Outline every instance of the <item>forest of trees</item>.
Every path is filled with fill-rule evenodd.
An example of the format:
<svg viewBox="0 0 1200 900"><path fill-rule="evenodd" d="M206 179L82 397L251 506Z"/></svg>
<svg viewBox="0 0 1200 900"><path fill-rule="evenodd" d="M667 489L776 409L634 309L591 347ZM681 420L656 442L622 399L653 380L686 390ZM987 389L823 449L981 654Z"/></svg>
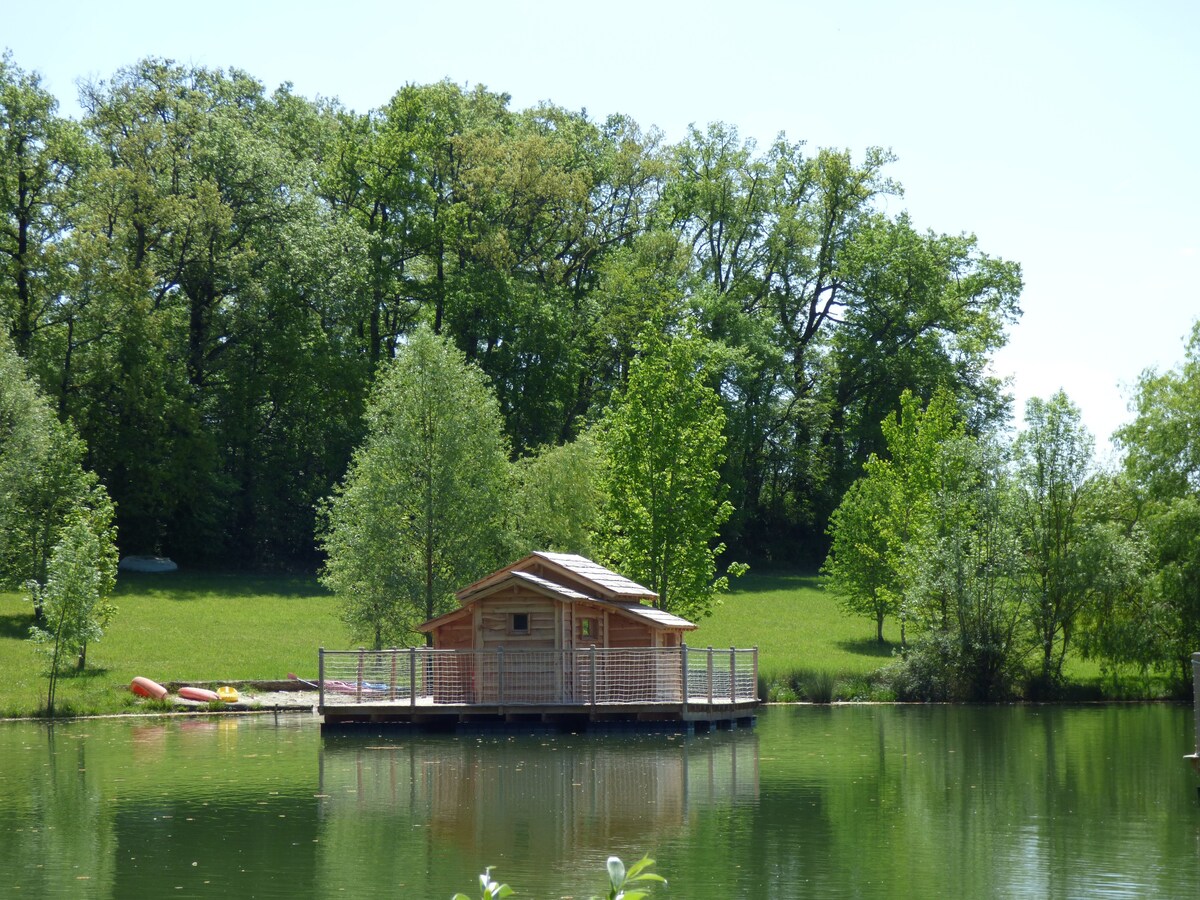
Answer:
<svg viewBox="0 0 1200 900"><path fill-rule="evenodd" d="M923 396L946 384L980 425L1003 415L1001 386L987 375L986 364L1018 313L1019 267L982 254L971 237L920 232L904 214L885 214L881 200L901 191L887 176L888 153L872 148L860 156L780 140L763 150L722 124L695 129L677 145L617 114L603 121L550 105L513 111L506 95L444 83L403 86L385 107L362 114L280 90L269 94L251 75L147 59L80 89L83 121L62 118L38 79L6 55L0 69L0 314L6 331L64 421L72 420L115 504L122 553L166 553L182 561L260 566L314 565L315 507L341 477L365 432L363 413L374 374L421 322L448 338L491 379L514 456L569 442L595 421L626 378L639 336L648 323L666 334L692 327L720 350L707 368L725 406L727 445L723 472L734 511L722 537L739 558L818 561L824 556L826 519L870 452L881 449L880 422L905 387Z"/></svg>
<svg viewBox="0 0 1200 900"><path fill-rule="evenodd" d="M1200 332L1178 371L1146 373L1137 387L1136 418L1116 436L1125 468L1100 473L1077 411L1066 396L1032 402L1016 439L1007 434L1012 410L988 363L1020 315L1020 266L985 254L972 236L923 231L896 207L889 152L811 148L783 137L761 148L726 123L695 127L677 144L621 114L600 120L550 104L514 111L506 94L445 82L401 87L384 107L362 113L265 87L250 74L147 59L80 88L81 120L63 117L38 79L6 53L0 61L0 326L10 371L27 373L61 426L71 472L93 473L112 499L120 553L161 553L194 565L315 569L334 546L355 540L338 511L374 501L354 483L432 452L386 424L388 396L408 397L401 356L413 346L484 392L463 405L498 425L487 446L508 456L505 487L527 503L508 532L543 541L542 526L577 546L619 547L642 523L622 520L655 453L638 435L667 430L664 404L703 410L696 442L663 452L694 454L706 494L697 516L720 527L695 562L717 585L716 551L749 561L821 564L848 609L877 622L896 617L914 642L909 677L922 680L921 659L935 659L959 695L995 696L1017 676L1004 667L1016 657L1041 684L1057 683L1069 645L1119 665L1178 672L1200 636ZM679 579L650 553L645 575L672 591ZM46 530L29 564L47 570L53 545ZM338 569L366 603L370 574ZM593 481L596 454L608 459L606 495ZM429 552L426 578L404 589L427 597L435 578ZM637 499L650 522L656 498ZM395 624L373 620L377 641ZM355 453L377 445L378 460Z"/></svg>

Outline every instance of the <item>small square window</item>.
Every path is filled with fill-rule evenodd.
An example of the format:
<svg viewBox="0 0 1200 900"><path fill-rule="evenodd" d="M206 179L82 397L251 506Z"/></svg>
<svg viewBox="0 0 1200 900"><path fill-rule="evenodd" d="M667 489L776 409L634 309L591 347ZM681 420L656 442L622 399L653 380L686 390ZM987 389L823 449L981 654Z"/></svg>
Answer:
<svg viewBox="0 0 1200 900"><path fill-rule="evenodd" d="M510 617L510 632L516 634L529 634L529 617L528 613L513 613Z"/></svg>
<svg viewBox="0 0 1200 900"><path fill-rule="evenodd" d="M586 638L592 636L592 620L586 618L581 620L580 631L580 636Z"/></svg>

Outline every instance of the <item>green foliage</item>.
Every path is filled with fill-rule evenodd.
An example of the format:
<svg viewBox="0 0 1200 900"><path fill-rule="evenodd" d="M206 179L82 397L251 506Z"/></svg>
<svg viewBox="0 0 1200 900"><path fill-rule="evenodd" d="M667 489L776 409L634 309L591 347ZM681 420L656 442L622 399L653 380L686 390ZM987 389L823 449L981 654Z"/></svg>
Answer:
<svg viewBox="0 0 1200 900"><path fill-rule="evenodd" d="M382 369L367 408L368 437L355 453L349 472L327 506L322 546L328 557L321 580L342 599L345 620L356 637L370 638L376 648L408 641L419 623L453 607L453 592L498 566L505 548L506 507L510 477L499 409L484 375L444 339L423 328L416 331L391 364Z"/></svg>
<svg viewBox="0 0 1200 900"><path fill-rule="evenodd" d="M383 107L360 114L281 89L271 95L249 73L144 58L82 88L83 121L61 119L43 85L4 56L0 81L0 321L64 420L74 420L94 468L115 499L121 546L128 552L165 552L183 562L313 565L317 501L342 477L365 432L364 407L370 383L423 322L445 336L490 378L511 447L567 446L624 389L646 323L664 337L693 326L719 350L706 377L725 411L720 468L736 511L717 526L738 553L820 548L827 518L869 454L883 450L878 424L906 386L925 397L943 382L978 424L996 417L999 392L985 365L1016 315L1019 269L980 253L973 238L920 233L906 217L886 214L882 201L900 190L886 175L892 155L874 147L859 156L781 139L760 150L726 123L694 129L675 146L623 115L600 120L549 103L514 110L507 94L450 82L404 86Z"/></svg>
<svg viewBox="0 0 1200 900"><path fill-rule="evenodd" d="M646 883L659 883L666 885L666 879L650 870L656 862L645 855L642 859L631 865L627 870L619 857L611 856L607 859L606 866L610 888L605 900L642 900L650 895L650 891L632 887Z"/></svg>
<svg viewBox="0 0 1200 900"><path fill-rule="evenodd" d="M115 586L117 559L111 504L96 509L79 509L71 515L52 552L45 584L30 583L35 603L43 609L44 627L35 626L31 631L31 638L50 659L49 670L53 681L68 654L77 657L79 670L84 668L87 645L100 639L116 608L106 601Z"/></svg>
<svg viewBox="0 0 1200 900"><path fill-rule="evenodd" d="M1025 646L1021 629L1027 603L1017 578L1022 553L1015 524L1013 491L1002 448L986 440L962 437L942 447L932 499L932 517L908 549L915 574L910 596L905 600L912 619L922 630L915 644L933 640L934 652L927 656L941 661L940 678L948 695L954 699L999 700L1010 696L1020 676Z"/></svg>
<svg viewBox="0 0 1200 900"><path fill-rule="evenodd" d="M1126 451L1125 473L1136 503L1125 520L1137 523L1136 537L1144 541L1152 559L1153 574L1144 593L1124 593L1117 605L1115 621L1132 625L1118 638L1110 627L1106 639L1122 647L1121 658L1169 672L1179 685L1186 686L1190 679L1190 655L1200 644L1200 525L1200 321L1193 328L1182 365L1166 373L1145 372L1139 380L1135 399L1136 419L1118 431L1117 438Z"/></svg>
<svg viewBox="0 0 1200 900"><path fill-rule="evenodd" d="M600 509L600 457L593 436L586 432L574 441L563 445L542 447L534 453L518 460L514 470L515 490L514 509L516 534L514 552L519 556L537 548L591 557L592 553L592 531Z"/></svg>
<svg viewBox="0 0 1200 900"><path fill-rule="evenodd" d="M489 867L479 876L480 886L480 900L497 900L504 897L510 896L515 893L509 886L495 882L491 877L491 872L494 867ZM452 900L471 900L466 895L460 892L455 894Z"/></svg>
<svg viewBox="0 0 1200 900"><path fill-rule="evenodd" d="M85 448L70 426L59 422L48 404L26 372L22 361L10 348L5 337L0 335L0 584L10 587L34 585L35 610L41 611L40 589L46 584L51 556L71 518L93 516L98 528L107 533L111 508L107 494L95 475L82 468Z"/></svg>
<svg viewBox="0 0 1200 900"><path fill-rule="evenodd" d="M921 554L912 550L920 535L930 527L934 511L932 503L938 460L946 443L960 439L965 430L954 399L945 390L938 390L925 408L909 390L901 395L899 411L885 419L881 427L887 443L888 459L872 455L863 467L863 476L851 486L830 519L831 549L823 569L827 585L848 613L872 617L876 623L876 639L882 643L885 616L901 617L901 637L904 641L904 620L911 611L906 604L915 575L912 566Z"/></svg>
<svg viewBox="0 0 1200 900"><path fill-rule="evenodd" d="M628 385L615 396L600 426L598 438L604 458L604 505L597 540L603 555L622 572L657 593L659 607L693 619L708 615L728 584L728 575L716 576L716 560L726 547L717 541L720 526L733 513L718 469L724 459L724 413L716 392L706 384L701 340L689 335L667 341L648 331L639 355L632 364ZM742 574L743 566L731 565L727 574Z"/></svg>
<svg viewBox="0 0 1200 900"><path fill-rule="evenodd" d="M646 856L626 869L619 857L610 856L606 863L606 873L609 883L608 892L604 895L606 900L643 900L651 893L639 886L650 883L667 884L666 879L650 870L654 865L654 860ZM481 900L492 900L513 895L514 891L506 885L498 883L491 878L492 867L488 867L479 877L481 892ZM466 894L456 893L451 900L469 900Z"/></svg>
<svg viewBox="0 0 1200 900"><path fill-rule="evenodd" d="M814 703L832 703L835 691L835 679L833 673L826 671L811 673L806 679L804 687L804 695L807 700Z"/></svg>
<svg viewBox="0 0 1200 900"><path fill-rule="evenodd" d="M918 234L905 216L890 218L877 211L880 199L901 191L884 173L893 156L872 147L857 161L848 152L821 149L810 155L782 137L761 154L730 125L716 124L695 129L671 151L672 172L663 191L665 212L693 251L693 270L721 300L712 304L711 335L747 352L741 364L731 371L727 394L734 398L731 458L738 462L739 529L750 529L765 544L798 532L810 538L821 533L828 515L871 452L882 451L877 425L907 387L926 397L944 382L981 421L996 420L1001 411L998 384L985 373L988 355L1005 342L1004 325L1015 320L1021 283L1019 267L979 254L973 238Z"/></svg>
<svg viewBox="0 0 1200 900"><path fill-rule="evenodd" d="M1029 598L1028 610L1030 630L1041 661L1037 679L1048 689L1061 681L1063 663L1077 622L1096 596L1096 554L1102 550L1087 545L1103 538L1105 532L1088 528L1089 505L1097 483L1092 476L1093 442L1090 434L1082 424L1079 410L1061 390L1048 401L1032 398L1026 407L1026 428L1014 442L1017 461L1017 512L1024 551L1021 579Z"/></svg>
<svg viewBox="0 0 1200 900"><path fill-rule="evenodd" d="M55 314L45 315L57 306L60 295L70 291L71 269L69 254L63 252L63 240L69 230L69 209L72 203L74 183L88 153L79 125L56 116L57 101L42 85L38 73L26 73L15 64L10 51L0 56L0 326L10 337L18 353L29 357L41 332L51 327Z"/></svg>
<svg viewBox="0 0 1200 900"><path fill-rule="evenodd" d="M830 553L822 570L828 587L847 613L874 618L876 626L876 640L882 644L885 618L900 614L903 595L898 585L900 573L895 564L897 551L901 549L894 541L885 521L890 513L898 511L887 478L867 476L853 483L831 517L829 527L833 537Z"/></svg>
<svg viewBox="0 0 1200 900"><path fill-rule="evenodd" d="M988 438L968 436L955 402L947 392L939 391L923 411L912 394L904 393L901 412L882 423L890 459L869 459L859 488L851 489L832 522L835 529L833 550L825 568L828 582L846 609L875 616L880 636L884 614L896 613L917 632L915 647L892 682L899 696L999 699L1008 695L1020 677L1024 649L1023 617L1028 604L1020 583L1025 563L1017 527L1017 496L1004 449Z"/></svg>

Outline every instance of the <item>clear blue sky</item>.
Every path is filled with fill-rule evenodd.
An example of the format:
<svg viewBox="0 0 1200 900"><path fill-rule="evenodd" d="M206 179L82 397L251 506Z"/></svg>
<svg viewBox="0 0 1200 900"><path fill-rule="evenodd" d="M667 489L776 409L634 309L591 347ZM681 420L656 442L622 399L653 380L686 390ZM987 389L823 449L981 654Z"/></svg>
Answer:
<svg viewBox="0 0 1200 900"><path fill-rule="evenodd" d="M600 117L621 111L677 140L690 123L729 122L764 145L780 131L813 147L891 147L900 159L890 172L907 190L890 208L908 210L919 228L976 234L984 252L1021 262L1025 275L1024 315L996 363L997 374L1012 376L1019 412L1026 398L1066 389L1101 445L1126 416L1127 389L1145 367L1169 368L1182 360L1184 341L1200 311L1200 4L1182 0L1013 0L1009 2L848 0L816 3L775 0L575 3L569 2L273 2L139 3L122 0L15 5L11 0L0 24L0 45L12 48L18 66L40 72L68 115L77 115L75 80L101 78L149 54L212 67L241 67L271 88L289 80L303 96L334 96L359 112L382 105L402 84L450 79L510 93L516 109L547 100Z"/></svg>

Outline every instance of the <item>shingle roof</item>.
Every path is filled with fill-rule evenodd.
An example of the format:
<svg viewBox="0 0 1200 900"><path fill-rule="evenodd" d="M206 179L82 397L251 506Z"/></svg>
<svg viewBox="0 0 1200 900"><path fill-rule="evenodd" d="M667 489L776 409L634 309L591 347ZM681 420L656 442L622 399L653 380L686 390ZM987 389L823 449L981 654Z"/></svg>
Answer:
<svg viewBox="0 0 1200 900"><path fill-rule="evenodd" d="M691 630L698 626L682 618L639 601L654 601L658 595L643 586L580 555L540 551L536 552L459 590L456 595L461 605L459 610L421 624L420 630L425 631L460 612L482 597L517 579L545 593L557 596L568 602L583 601L614 610L663 628ZM539 562L546 564L548 577L525 570L535 567ZM578 586L585 587L582 591L559 582L555 577L567 577Z"/></svg>
<svg viewBox="0 0 1200 900"><path fill-rule="evenodd" d="M577 554L556 553L547 551L535 551L531 556L541 558L567 570L579 578L606 590L619 597L642 598L652 599L657 597L656 593L641 585L595 562Z"/></svg>
<svg viewBox="0 0 1200 900"><path fill-rule="evenodd" d="M509 569L498 578L488 578L487 584L472 592L459 609L423 623L418 630L428 631L445 621L449 620L486 595L502 588L513 581L521 581L547 594L558 596L568 602L580 601L616 611L663 628L691 630L698 626L685 619L665 611L634 601L613 600L588 595L546 578L527 572Z"/></svg>
<svg viewBox="0 0 1200 900"><path fill-rule="evenodd" d="M692 630L698 627L687 620L663 610L637 603L628 603L606 602L604 605L619 609L630 615L650 621L662 627Z"/></svg>
<svg viewBox="0 0 1200 900"><path fill-rule="evenodd" d="M636 602L613 601L589 596L544 578L526 572L514 571L509 575L534 585L548 592L554 593L566 599L584 601L623 612L632 616L649 621L661 627L685 629L693 629L697 627L689 621L665 611Z"/></svg>
<svg viewBox="0 0 1200 900"><path fill-rule="evenodd" d="M530 583L536 586L572 600L592 600L589 596L557 583L528 572L516 571L510 573L510 577L514 577Z"/></svg>

